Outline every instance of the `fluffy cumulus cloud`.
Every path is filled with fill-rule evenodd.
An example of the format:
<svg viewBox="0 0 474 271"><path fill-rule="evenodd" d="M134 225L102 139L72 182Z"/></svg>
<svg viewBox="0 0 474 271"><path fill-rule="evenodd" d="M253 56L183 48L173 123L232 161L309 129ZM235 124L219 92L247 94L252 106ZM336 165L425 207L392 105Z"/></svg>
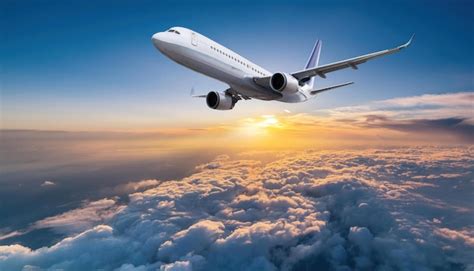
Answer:
<svg viewBox="0 0 474 271"><path fill-rule="evenodd" d="M58 270L214 270L468 270L474 270L474 239L472 195L474 162L473 148L416 148L340 151L310 151L280 155L271 162L231 159L227 156L220 156L213 161L197 168L197 173L180 180L147 183L148 190L131 193L127 205L122 207L117 201L108 199L86 204L80 209L38 222L38 225L68 224L75 217L90 217L80 233L73 234L52 246L34 250L20 245L0 246L0 270Z"/></svg>

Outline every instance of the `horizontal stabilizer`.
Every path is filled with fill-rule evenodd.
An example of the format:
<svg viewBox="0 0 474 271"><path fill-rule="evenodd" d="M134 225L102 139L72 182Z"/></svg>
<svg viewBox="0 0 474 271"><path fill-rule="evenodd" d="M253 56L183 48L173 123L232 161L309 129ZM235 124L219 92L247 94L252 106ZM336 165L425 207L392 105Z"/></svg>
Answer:
<svg viewBox="0 0 474 271"><path fill-rule="evenodd" d="M196 95L193 87L190 92L190 96L194 98L206 98L207 96L207 94L200 95Z"/></svg>
<svg viewBox="0 0 474 271"><path fill-rule="evenodd" d="M353 84L355 82L347 82L345 83L336 85L323 88L317 89L310 91L310 94L313 95L326 91L341 87L342 87Z"/></svg>

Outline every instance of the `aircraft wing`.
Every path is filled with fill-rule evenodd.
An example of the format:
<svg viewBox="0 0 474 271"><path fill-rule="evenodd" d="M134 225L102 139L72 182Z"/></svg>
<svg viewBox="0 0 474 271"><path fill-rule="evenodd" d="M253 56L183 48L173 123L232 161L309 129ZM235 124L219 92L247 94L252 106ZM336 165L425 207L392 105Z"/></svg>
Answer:
<svg viewBox="0 0 474 271"><path fill-rule="evenodd" d="M323 78L326 78L325 74L342 69L349 68L357 69L357 65L359 65L375 58L394 53L399 51L409 46L412 40L414 35L404 44L394 48L380 51L364 55L357 57L336 62L324 65L318 66L314 68L304 70L292 73L292 76L299 80L310 78L314 76L319 76Z"/></svg>

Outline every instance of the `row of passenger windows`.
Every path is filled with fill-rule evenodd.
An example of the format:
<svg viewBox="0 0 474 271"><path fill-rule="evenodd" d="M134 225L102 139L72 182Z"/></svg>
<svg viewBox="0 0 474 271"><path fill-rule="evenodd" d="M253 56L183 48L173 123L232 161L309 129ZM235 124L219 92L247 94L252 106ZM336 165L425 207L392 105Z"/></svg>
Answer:
<svg viewBox="0 0 474 271"><path fill-rule="evenodd" d="M231 59L245 66L247 66L247 68L251 68L251 69L259 74L264 75L264 73L252 67L248 64L231 55L230 55L223 51L213 46L210 46L211 49L221 54L226 56Z"/></svg>

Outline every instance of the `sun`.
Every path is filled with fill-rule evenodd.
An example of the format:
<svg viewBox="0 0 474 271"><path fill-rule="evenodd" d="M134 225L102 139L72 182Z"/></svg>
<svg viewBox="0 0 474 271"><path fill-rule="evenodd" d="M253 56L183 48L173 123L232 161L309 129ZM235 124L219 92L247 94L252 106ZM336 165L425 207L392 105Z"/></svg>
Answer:
<svg viewBox="0 0 474 271"><path fill-rule="evenodd" d="M255 123L256 126L264 128L271 127L278 127L280 123L278 119L273 115L263 115L260 120Z"/></svg>
<svg viewBox="0 0 474 271"><path fill-rule="evenodd" d="M272 115L264 115L254 118L247 118L242 121L239 129L243 135L252 136L259 136L268 135L272 129L279 129L283 128L283 125L276 116Z"/></svg>

